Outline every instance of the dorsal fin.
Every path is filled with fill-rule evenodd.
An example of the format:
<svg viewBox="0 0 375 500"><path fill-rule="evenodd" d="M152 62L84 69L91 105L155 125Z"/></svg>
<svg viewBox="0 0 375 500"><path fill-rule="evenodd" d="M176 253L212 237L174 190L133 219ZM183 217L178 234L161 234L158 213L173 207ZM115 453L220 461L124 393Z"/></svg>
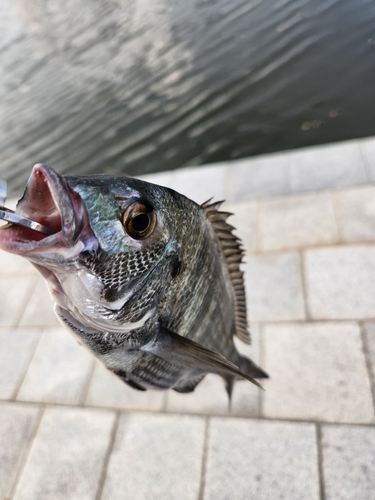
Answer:
<svg viewBox="0 0 375 500"><path fill-rule="evenodd" d="M236 336L246 343L250 344L250 336L247 327L247 317L245 291L243 273L240 269L240 265L242 261L243 252L239 238L233 234L234 227L226 222L227 218L234 214L219 211L222 201L211 203L211 199L201 205L212 225L220 242L227 264L234 292L235 314L235 320Z"/></svg>

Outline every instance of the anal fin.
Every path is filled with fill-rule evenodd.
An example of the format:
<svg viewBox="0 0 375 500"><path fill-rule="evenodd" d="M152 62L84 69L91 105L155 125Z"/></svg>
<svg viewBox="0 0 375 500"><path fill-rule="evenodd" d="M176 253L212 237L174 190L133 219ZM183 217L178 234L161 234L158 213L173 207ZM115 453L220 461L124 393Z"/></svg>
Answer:
<svg viewBox="0 0 375 500"><path fill-rule="evenodd" d="M128 378L126 372L122 370L113 370L113 373L119 377L122 381L134 389L141 391L146 391L147 389L142 386L134 381Z"/></svg>
<svg viewBox="0 0 375 500"><path fill-rule="evenodd" d="M262 388L262 386L252 377L243 372L234 364L218 353L214 352L187 338L181 336L159 324L159 330L151 341L140 349L141 350L155 355L173 364L191 368L195 368L207 372L223 374L235 376L243 378Z"/></svg>

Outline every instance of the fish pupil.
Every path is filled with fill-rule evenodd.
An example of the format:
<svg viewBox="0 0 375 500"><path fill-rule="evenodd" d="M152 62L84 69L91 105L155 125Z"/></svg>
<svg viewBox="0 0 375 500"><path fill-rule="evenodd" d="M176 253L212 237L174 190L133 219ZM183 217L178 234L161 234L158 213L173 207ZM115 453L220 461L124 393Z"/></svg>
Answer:
<svg viewBox="0 0 375 500"><path fill-rule="evenodd" d="M142 232L148 229L150 222L149 215L147 214L140 214L133 218L132 223L133 229L137 232Z"/></svg>

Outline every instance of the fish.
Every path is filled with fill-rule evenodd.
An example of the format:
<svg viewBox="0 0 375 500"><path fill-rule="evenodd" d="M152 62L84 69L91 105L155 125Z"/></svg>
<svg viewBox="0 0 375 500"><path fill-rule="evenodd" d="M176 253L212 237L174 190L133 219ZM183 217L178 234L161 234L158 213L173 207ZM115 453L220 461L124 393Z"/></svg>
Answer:
<svg viewBox="0 0 375 500"><path fill-rule="evenodd" d="M265 371L236 350L234 336L246 343L250 343L247 321L244 275L240 268L243 256L241 242L226 219L232 214L220 210L222 202L208 201L200 205L171 189L130 177L105 175L63 176L45 164L38 164L33 167L23 196L17 204L16 215L33 220L49 230L47 235L13 223L0 228L0 249L20 255L32 263L47 283L58 318L87 349L126 384L139 391L172 389L181 393L192 392L208 372L221 375L230 400L235 380L244 379L262 387L256 379L269 377Z"/></svg>

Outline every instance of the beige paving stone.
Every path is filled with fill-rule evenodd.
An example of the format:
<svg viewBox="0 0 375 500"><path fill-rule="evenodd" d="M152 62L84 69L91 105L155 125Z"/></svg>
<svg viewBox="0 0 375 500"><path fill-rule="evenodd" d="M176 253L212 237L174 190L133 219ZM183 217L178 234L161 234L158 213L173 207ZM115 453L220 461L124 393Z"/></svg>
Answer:
<svg viewBox="0 0 375 500"><path fill-rule="evenodd" d="M19 471L25 458L29 443L35 430L39 419L40 409L35 406L34 407L11 403L2 403L0 406L0 499L5 500L10 499Z"/></svg>
<svg viewBox="0 0 375 500"><path fill-rule="evenodd" d="M54 312L54 303L51 298L46 284L43 278L39 278L35 289L33 292L31 297L26 306L19 323L22 326L60 326L60 322Z"/></svg>
<svg viewBox="0 0 375 500"><path fill-rule="evenodd" d="M341 240L345 242L375 241L375 186L365 186L345 190L341 190L336 193L337 207L337 216Z"/></svg>
<svg viewBox="0 0 375 500"><path fill-rule="evenodd" d="M204 500L240 500L247 499L266 500L277 499L300 500L316 500L320 499L319 492L318 465L315 427L311 424L260 421L254 420L212 418L210 424L206 476L205 481Z"/></svg>
<svg viewBox="0 0 375 500"><path fill-rule="evenodd" d="M315 319L358 319L373 318L375 314L375 246L346 246L321 249L313 249L305 252L304 264L308 305L311 316Z"/></svg>
<svg viewBox="0 0 375 500"><path fill-rule="evenodd" d="M38 274L34 267L24 258L17 255L13 254L0 250L0 276L18 275L22 276L29 275L37 276Z"/></svg>
<svg viewBox="0 0 375 500"><path fill-rule="evenodd" d="M162 409L166 393L159 391L138 391L128 386L112 373L104 367L101 363L97 362L95 368L93 376L85 402L86 405L95 406L111 407L132 410L150 410L157 411Z"/></svg>
<svg viewBox="0 0 375 500"><path fill-rule="evenodd" d="M363 139L358 141L363 160L369 174L371 180L375 182L375 140L374 136L369 138Z"/></svg>
<svg viewBox="0 0 375 500"><path fill-rule="evenodd" d="M228 223L236 228L235 234L241 239L243 247L246 252L254 252L256 249L257 216L257 202L253 201L244 201L246 202L232 203L223 203L221 210L226 212L230 212L235 215L228 217Z"/></svg>
<svg viewBox="0 0 375 500"><path fill-rule="evenodd" d="M17 400L71 404L79 404L84 396L84 392L91 372L94 360L84 348L79 346L77 342L70 334L62 328L54 328L44 331L17 396Z"/></svg>
<svg viewBox="0 0 375 500"><path fill-rule="evenodd" d="M19 276L13 276L11 277L0 277L0 290L2 291L0 295L0 326L16 326L23 311L26 306L28 298L36 283L36 276L27 276L23 277Z"/></svg>
<svg viewBox="0 0 375 500"><path fill-rule="evenodd" d="M263 413L266 418L286 418L316 420L332 422L361 423L374 423L374 409L372 403L370 383L366 367L359 327L355 322L291 324L268 325L264 326L264 368L270 375L270 379L264 382L265 390L263 397Z"/></svg>
<svg viewBox="0 0 375 500"><path fill-rule="evenodd" d="M160 172L136 177L142 180L144 180L151 183L166 187L173 188L174 178L175 171L162 171L164 172Z"/></svg>
<svg viewBox="0 0 375 500"><path fill-rule="evenodd" d="M8 399L14 396L23 377L26 371L40 337L40 331L36 329L14 328L2 328L0 331L0 399Z"/></svg>
<svg viewBox="0 0 375 500"><path fill-rule="evenodd" d="M293 192L312 190L335 188L342 186L361 184L367 183L369 181L357 141L349 141L333 144L325 145L321 145L294 151L290 153L290 162L292 186Z"/></svg>
<svg viewBox="0 0 375 500"><path fill-rule="evenodd" d="M322 433L323 457L323 470L325 486L326 500L373 500L375 496L375 427L341 426L323 426Z"/></svg>
<svg viewBox="0 0 375 500"><path fill-rule="evenodd" d="M259 208L259 249L263 251L269 251L330 244L337 243L338 235L331 193L314 193L262 201Z"/></svg>
<svg viewBox="0 0 375 500"><path fill-rule="evenodd" d="M176 171L175 173L173 189L200 204L211 198L215 201L224 200L226 199L226 183L227 171L226 166L216 165L208 165L208 166L184 168Z"/></svg>
<svg viewBox="0 0 375 500"><path fill-rule="evenodd" d="M13 500L29 500L33 499L44 500L95 500L113 425L115 420L114 412L86 409L57 408L46 410L34 441Z"/></svg>
<svg viewBox="0 0 375 500"><path fill-rule="evenodd" d="M290 174L290 161L288 153L278 153L255 158L232 161L229 166L229 174L228 201L236 202L258 198L282 195L291 193Z"/></svg>
<svg viewBox="0 0 375 500"><path fill-rule="evenodd" d="M246 256L246 261L244 265L246 284L248 311L249 318L251 322L300 320L305 319L305 315L302 286L301 270L301 266L299 254L295 252L289 252L266 256Z"/></svg>
<svg viewBox="0 0 375 500"><path fill-rule="evenodd" d="M168 391L167 410L172 412L191 413L197 413L215 415L259 416L259 393L260 389L249 382L245 381L239 381L235 383L230 411L228 405L228 397L225 388L223 379L219 376L214 374L208 374L198 385L192 393L182 394L172 390ZM244 355L250 357L255 363L259 364L259 328L256 324L251 327L252 344L249 346L236 339L235 343L239 352Z"/></svg>
<svg viewBox="0 0 375 500"><path fill-rule="evenodd" d="M152 499L175 500L196 500L198 496L201 474L205 421L202 417L143 414L130 414L121 416L118 430L110 460L103 492L102 500L121 500L125 499L140 500Z"/></svg>

